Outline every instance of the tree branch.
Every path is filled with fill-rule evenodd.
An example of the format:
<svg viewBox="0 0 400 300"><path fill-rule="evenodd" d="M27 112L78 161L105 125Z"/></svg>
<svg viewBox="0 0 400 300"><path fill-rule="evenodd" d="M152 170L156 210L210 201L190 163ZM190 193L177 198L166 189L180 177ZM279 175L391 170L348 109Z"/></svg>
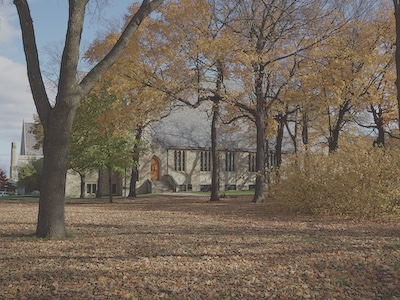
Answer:
<svg viewBox="0 0 400 300"><path fill-rule="evenodd" d="M132 18L124 30L117 42L109 53L87 74L80 84L80 86L84 93L88 92L93 86L100 78L114 63L118 57L124 50L128 45L132 37L136 32L139 26L148 15L162 4L164 0L144 0L142 4L137 12Z"/></svg>
<svg viewBox="0 0 400 300"><path fill-rule="evenodd" d="M41 73L37 48L33 24L28 4L26 0L14 0L14 3L17 9L19 17L22 34L23 45L27 64L27 68L28 78L35 105L39 115L43 123L47 122L47 118L51 109L51 107Z"/></svg>

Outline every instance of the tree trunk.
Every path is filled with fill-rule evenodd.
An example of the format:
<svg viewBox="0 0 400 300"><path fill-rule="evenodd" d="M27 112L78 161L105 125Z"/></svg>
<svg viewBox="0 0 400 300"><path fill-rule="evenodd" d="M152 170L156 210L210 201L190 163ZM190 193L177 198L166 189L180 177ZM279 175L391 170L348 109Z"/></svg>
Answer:
<svg viewBox="0 0 400 300"><path fill-rule="evenodd" d="M373 143L374 148L375 147L384 147L385 145L385 135L383 115L383 111L380 105L379 105L377 109L371 104L370 108L371 108L372 115L373 113L374 122L378 131L378 135L376 139Z"/></svg>
<svg viewBox="0 0 400 300"><path fill-rule="evenodd" d="M137 182L138 178L139 156L140 152L139 148L138 143L135 143L134 148L134 156L133 158L135 163L135 167L133 169L132 167L131 175L129 193L128 197L132 198L136 198L137 196ZM141 140L143 130L143 126L138 126L136 130L136 134L135 138L137 142Z"/></svg>
<svg viewBox="0 0 400 300"><path fill-rule="evenodd" d="M59 106L51 111L52 116L48 118L48 122L43 124L45 135L43 149L44 156L43 163L43 175L41 181L38 220L36 234L39 237L56 238L61 238L66 236L64 208L66 179L68 158L68 154L69 138L75 113L75 109L71 107L66 107L60 103ZM67 101L61 103L67 103Z"/></svg>
<svg viewBox="0 0 400 300"><path fill-rule="evenodd" d="M210 201L219 201L219 187L220 183L219 168L219 157L217 145L217 129L219 117L219 98L215 97L213 105L213 111L211 131L211 145L212 167L212 177L211 192Z"/></svg>
<svg viewBox="0 0 400 300"><path fill-rule="evenodd" d="M333 153L338 149L339 145L339 135L345 122L344 118L346 113L350 110L350 100L346 100L344 104L340 106L339 113L338 111L338 116L334 125L332 127L330 124L329 132L328 145L329 149L329 153Z"/></svg>
<svg viewBox="0 0 400 300"><path fill-rule="evenodd" d="M112 186L112 169L110 168L108 168L108 175L109 191L109 203L113 203L113 199Z"/></svg>
<svg viewBox="0 0 400 300"><path fill-rule="evenodd" d="M308 147L309 140L308 131L308 115L306 111L303 111L302 118L302 140L303 144L307 150Z"/></svg>
<svg viewBox="0 0 400 300"><path fill-rule="evenodd" d="M283 140L284 128L286 121L286 115L282 115L282 114L276 117L278 124L277 133L275 151L276 163L276 167L278 167L281 165L282 161L282 150Z"/></svg>
<svg viewBox="0 0 400 300"><path fill-rule="evenodd" d="M102 198L103 194L103 186L104 174L103 170L99 170L98 173L98 179L97 183L98 187L96 193L96 198Z"/></svg>
<svg viewBox="0 0 400 300"><path fill-rule="evenodd" d="M80 182L81 180L80 187L80 197L81 199L85 198L85 174L80 174Z"/></svg>
<svg viewBox="0 0 400 300"><path fill-rule="evenodd" d="M257 136L256 145L256 171L257 169L255 188L255 193L252 202L256 203L264 201L264 186L266 175L265 164L266 146L266 142L265 138L266 134L266 125L265 114L263 109L261 113L257 113L255 117L256 123Z"/></svg>
<svg viewBox="0 0 400 300"><path fill-rule="evenodd" d="M132 170L131 172L131 176L130 183L129 193L128 197L131 198L136 198L137 196L137 186L138 172L137 167L139 166L135 166ZM138 158L137 161L138 163Z"/></svg>

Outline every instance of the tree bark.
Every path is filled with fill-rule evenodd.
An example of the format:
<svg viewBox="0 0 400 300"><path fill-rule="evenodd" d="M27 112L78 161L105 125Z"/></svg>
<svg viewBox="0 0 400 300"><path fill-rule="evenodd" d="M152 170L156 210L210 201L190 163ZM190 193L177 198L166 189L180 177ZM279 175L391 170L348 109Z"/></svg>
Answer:
<svg viewBox="0 0 400 300"><path fill-rule="evenodd" d="M211 130L211 146L212 168L212 177L211 192L210 201L214 202L219 201L219 187L220 183L219 168L219 156L217 144L217 126L219 119L219 97L215 97L213 104L213 110Z"/></svg>
<svg viewBox="0 0 400 300"><path fill-rule="evenodd" d="M41 181L38 220L36 234L39 237L58 238L66 236L64 209L65 189L67 169L69 138L72 126L75 110L64 109L61 103L58 107L52 110L52 115L44 125L43 123L45 135L43 149L44 156L43 167L43 175Z"/></svg>
<svg viewBox="0 0 400 300"><path fill-rule="evenodd" d="M212 99L213 103L212 115L211 136L211 145L212 167L212 177L211 192L210 201L216 202L220 200L219 198L220 180L219 159L217 133L220 114L220 105L222 84L224 79L223 66L220 60L217 63L217 69L216 92Z"/></svg>
<svg viewBox="0 0 400 300"><path fill-rule="evenodd" d="M383 115L383 111L380 105L379 105L377 109L371 104L370 106L373 116L375 125L378 131L378 135L376 139L373 143L374 148L375 147L384 147L385 145L385 133Z"/></svg>
<svg viewBox="0 0 400 300"><path fill-rule="evenodd" d="M80 182L81 180L80 187L80 197L81 199L85 198L85 174L80 174Z"/></svg>
<svg viewBox="0 0 400 300"><path fill-rule="evenodd" d="M284 128L287 121L287 115L285 114L281 114L276 117L276 119L278 123L277 133L275 151L276 163L276 167L280 166L282 162L282 152L283 140Z"/></svg>
<svg viewBox="0 0 400 300"><path fill-rule="evenodd" d="M137 196L137 188L138 170L138 166L137 166L132 169L131 174L130 185L128 197L131 198L136 198ZM139 160L137 157L137 162L138 164Z"/></svg>
<svg viewBox="0 0 400 300"><path fill-rule="evenodd" d="M333 126L330 123L329 130L329 136L328 141L329 153L333 153L338 149L339 145L339 136L340 132L342 129L345 122L344 118L346 113L350 110L350 100L345 100L344 104L340 106L337 119Z"/></svg>
<svg viewBox="0 0 400 300"><path fill-rule="evenodd" d="M109 192L109 203L113 203L112 182L112 177L113 173L111 168L108 168L108 176Z"/></svg>
<svg viewBox="0 0 400 300"><path fill-rule="evenodd" d="M134 148L134 156L133 158L135 163L135 167L133 169L132 167L130 182L129 194L128 197L132 198L136 198L137 196L137 183L138 177L139 157L139 152L140 152L138 143L137 143L135 143ZM143 126L138 126L136 130L136 134L135 138L137 142L138 142L142 139Z"/></svg>
<svg viewBox="0 0 400 300"><path fill-rule="evenodd" d="M266 175L265 163L266 149L266 142L265 138L266 132L266 120L264 110L262 110L262 113L258 113L255 115L257 135L256 142L256 166L257 174L256 172L255 193L252 201L253 203L264 202L264 186Z"/></svg>
<svg viewBox="0 0 400 300"><path fill-rule="evenodd" d="M104 174L103 170L99 170L98 173L98 178L97 185L98 185L96 193L96 198L100 199L101 198L103 197L103 186Z"/></svg>

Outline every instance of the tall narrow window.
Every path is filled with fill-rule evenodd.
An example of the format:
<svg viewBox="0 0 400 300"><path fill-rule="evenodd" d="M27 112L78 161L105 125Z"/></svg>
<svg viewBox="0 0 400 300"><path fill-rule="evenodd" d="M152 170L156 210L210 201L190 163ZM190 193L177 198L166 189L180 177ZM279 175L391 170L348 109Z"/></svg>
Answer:
<svg viewBox="0 0 400 300"><path fill-rule="evenodd" d="M249 172L256 172L256 154L254 153L249 153Z"/></svg>
<svg viewBox="0 0 400 300"><path fill-rule="evenodd" d="M235 157L235 153L233 152L226 152L225 155L225 170L229 172L231 172L235 171L235 167L234 163Z"/></svg>
<svg viewBox="0 0 400 300"><path fill-rule="evenodd" d="M207 171L207 172L211 171L211 152L209 151L201 151L200 154L200 171Z"/></svg>
<svg viewBox="0 0 400 300"><path fill-rule="evenodd" d="M175 151L174 152L174 170L177 171L185 171L185 151L177 150Z"/></svg>
<svg viewBox="0 0 400 300"><path fill-rule="evenodd" d="M87 184L87 194L91 194L91 184Z"/></svg>

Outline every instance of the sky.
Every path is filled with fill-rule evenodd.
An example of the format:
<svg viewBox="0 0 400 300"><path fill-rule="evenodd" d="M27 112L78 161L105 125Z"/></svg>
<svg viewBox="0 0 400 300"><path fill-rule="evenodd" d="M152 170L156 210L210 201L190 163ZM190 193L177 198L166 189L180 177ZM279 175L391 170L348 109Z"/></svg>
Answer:
<svg viewBox="0 0 400 300"><path fill-rule="evenodd" d="M2 5L0 1L0 169L4 170L9 177L11 154L11 142L17 142L17 156L20 150L22 126L23 122L32 122L36 110L31 93L27 77L26 66L18 17L16 9L11 0L4 0ZM68 11L68 0L29 0L39 54L40 63L43 67L42 72L55 69L46 49L53 48L62 49L62 44L66 31ZM110 25L122 21L128 7L135 1L131 0L108 0L108 6L99 11L94 5L90 7L91 14L87 19L83 33L82 44L89 45L97 35L106 32ZM51 98L52 92L49 88L48 93Z"/></svg>

